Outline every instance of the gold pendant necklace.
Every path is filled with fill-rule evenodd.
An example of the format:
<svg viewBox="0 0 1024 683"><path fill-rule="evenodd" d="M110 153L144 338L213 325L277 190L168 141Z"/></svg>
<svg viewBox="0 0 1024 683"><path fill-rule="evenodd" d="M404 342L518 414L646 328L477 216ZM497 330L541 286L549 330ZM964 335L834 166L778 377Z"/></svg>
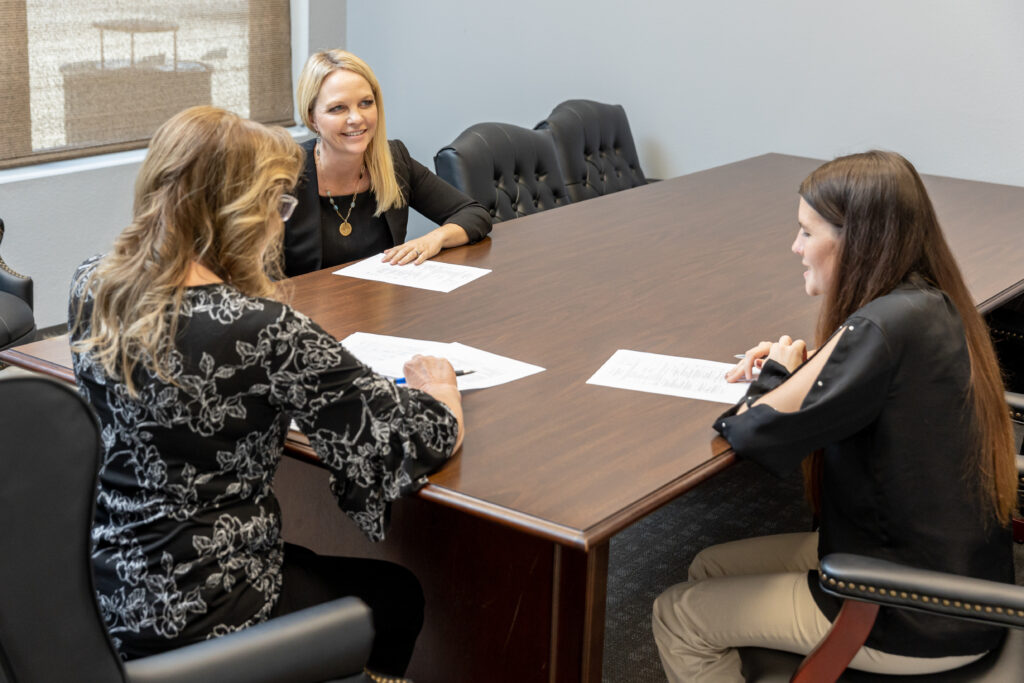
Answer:
<svg viewBox="0 0 1024 683"><path fill-rule="evenodd" d="M352 227L348 220L356 203L356 194L352 194L352 199L348 210L345 216L342 216L329 191L327 191L327 196L332 207L335 211L338 217L342 219L338 229L339 233L343 236L346 237L350 235L352 231ZM361 173L360 178L361 180L362 174Z"/></svg>
<svg viewBox="0 0 1024 683"><path fill-rule="evenodd" d="M352 226L348 221L356 204L356 200L358 192L358 183L363 179L363 171L361 166L357 183L357 191L353 194L349 208L345 216L342 215L329 190L325 189L329 202L337 215L341 220L338 230L343 237L349 236L352 232ZM317 162L321 162L320 151L320 147L318 143L315 149L315 158Z"/></svg>

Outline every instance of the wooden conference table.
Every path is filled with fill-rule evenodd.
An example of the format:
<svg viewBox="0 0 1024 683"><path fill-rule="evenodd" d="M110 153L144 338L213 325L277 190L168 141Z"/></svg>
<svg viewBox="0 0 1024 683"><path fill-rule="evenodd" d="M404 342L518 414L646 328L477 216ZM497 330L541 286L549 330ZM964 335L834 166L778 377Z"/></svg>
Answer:
<svg viewBox="0 0 1024 683"><path fill-rule="evenodd" d="M361 331L463 343L547 368L545 372L501 386L464 394L467 434L461 452L414 498L395 504L389 541L375 545L365 542L337 510L326 487L326 472L299 459L284 459L276 479L287 539L326 552L386 557L406 564L422 579L427 597L427 619L409 675L425 683L475 681L600 681L609 539L615 534L729 465L734 455L713 444L710 423L725 405L586 385L586 380L619 348L726 361L758 341L785 334L810 338L818 302L804 295L801 264L789 248L796 234L797 185L818 160L771 154L502 223L481 243L443 253L438 260L493 269L489 275L447 294L338 277L325 270L293 279L293 304L339 338ZM988 311L1024 288L1024 248L1019 237L1024 203L1023 188L932 177L925 179L948 238L979 306ZM66 340L30 344L0 354L9 363L69 378Z"/></svg>

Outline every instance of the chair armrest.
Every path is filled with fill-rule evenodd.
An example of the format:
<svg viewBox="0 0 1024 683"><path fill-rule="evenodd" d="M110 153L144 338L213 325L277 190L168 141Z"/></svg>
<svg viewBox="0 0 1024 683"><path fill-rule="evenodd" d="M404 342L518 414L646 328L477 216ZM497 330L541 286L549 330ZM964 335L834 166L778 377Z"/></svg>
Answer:
<svg viewBox="0 0 1024 683"><path fill-rule="evenodd" d="M840 597L894 606L988 623L1024 628L1024 586L1020 586L910 567L879 559L843 553L834 553L823 558L820 563L820 585L825 592Z"/></svg>
<svg viewBox="0 0 1024 683"><path fill-rule="evenodd" d="M309 683L345 677L362 671L372 646L374 632L369 608L357 598L343 598L292 613L240 631L156 655L129 661L124 664L126 682L135 683L190 683L201 680L223 683Z"/></svg>

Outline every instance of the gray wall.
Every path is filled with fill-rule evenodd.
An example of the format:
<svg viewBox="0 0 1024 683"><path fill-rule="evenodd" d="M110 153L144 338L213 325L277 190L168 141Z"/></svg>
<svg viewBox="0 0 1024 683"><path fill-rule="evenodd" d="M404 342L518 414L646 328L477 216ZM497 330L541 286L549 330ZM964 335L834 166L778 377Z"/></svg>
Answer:
<svg viewBox="0 0 1024 683"><path fill-rule="evenodd" d="M646 174L667 178L771 151L826 158L871 147L891 148L908 156L921 171L1024 186L1024 4L1017 0L862 0L846 3L799 0L696 2L689 0L520 0L510 3L458 0L349 2L347 46L373 66L385 92L389 135L404 139L415 156L429 166L434 153L470 124L491 119L532 127L563 99L586 98L625 105Z"/></svg>
<svg viewBox="0 0 1024 683"><path fill-rule="evenodd" d="M584 97L626 106L646 174L665 178L772 151L826 158L873 146L904 152L924 172L1024 186L1024 91L1019 70L1024 61L1024 4L1016 0L866 0L844 4L805 0L732 0L727 2L574 0L519 0L514 3L460 0L354 0L292 0L296 66L315 48L345 46L371 63L383 85L389 135L403 139L417 158L431 168L433 153L474 122L496 120L531 127L563 99ZM0 172L0 214L9 226L2 253L12 266L34 276L37 283L37 321L42 327L64 321L67 283L74 266L88 255L104 250L129 219L132 184L141 153L77 166L47 166ZM413 235L430 227L421 221L412 223Z"/></svg>

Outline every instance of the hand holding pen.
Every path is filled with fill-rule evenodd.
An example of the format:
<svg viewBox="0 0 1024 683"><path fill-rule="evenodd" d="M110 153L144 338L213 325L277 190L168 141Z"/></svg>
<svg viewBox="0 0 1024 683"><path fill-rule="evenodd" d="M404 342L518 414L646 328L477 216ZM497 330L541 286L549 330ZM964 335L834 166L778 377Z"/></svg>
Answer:
<svg viewBox="0 0 1024 683"><path fill-rule="evenodd" d="M762 341L756 346L748 350L745 354L735 356L740 360L735 367L726 373L726 382L749 382L753 380L766 360L770 358L784 365L788 370L792 371L802 363L806 361L807 355L806 343L802 340L793 340L787 335L783 335L778 342Z"/></svg>
<svg viewBox="0 0 1024 683"><path fill-rule="evenodd" d="M461 444L465 433L465 428L460 393L457 386L456 372L449 361L443 358L416 354L403 365L404 377L399 378L409 387L421 390L447 405L454 415L458 423L458 433L454 449L457 450Z"/></svg>
<svg viewBox="0 0 1024 683"><path fill-rule="evenodd" d="M726 373L726 380L731 383L736 382L751 382L755 377L756 373L755 369L759 370L771 349L772 343L767 341L763 341L756 346L748 350L742 355L736 354L739 361L733 368Z"/></svg>
<svg viewBox="0 0 1024 683"><path fill-rule="evenodd" d="M454 373L456 377L462 376L474 373L476 370L455 370ZM395 383L399 385L404 385L408 383L406 377L400 377L395 379Z"/></svg>

